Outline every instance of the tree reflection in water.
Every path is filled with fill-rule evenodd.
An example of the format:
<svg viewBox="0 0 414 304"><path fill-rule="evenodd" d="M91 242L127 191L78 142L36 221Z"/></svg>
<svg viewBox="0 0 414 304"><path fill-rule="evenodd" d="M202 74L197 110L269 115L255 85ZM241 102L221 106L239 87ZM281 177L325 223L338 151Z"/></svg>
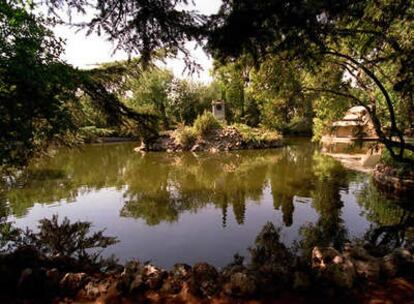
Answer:
<svg viewBox="0 0 414 304"><path fill-rule="evenodd" d="M386 247L395 247L413 238L413 212L379 194L375 187L364 175L346 170L336 160L320 154L313 144L307 141L287 146L281 149L260 151L246 151L212 154L179 153L175 154L161 153L136 154L132 152L133 144L120 144L105 146L88 146L81 150L60 151L54 158L35 162L15 187L6 191L2 205L6 205L15 217L24 217L34 204L50 204L62 201L75 202L80 195L106 188L117 189L123 196L123 205L120 211L120 217L143 219L147 225L153 226L162 223L177 223L182 214L202 212L202 208L211 207L221 211L223 228L227 226L228 218L232 212L237 225L244 225L249 219L248 207L270 199L276 212L282 214L281 219L285 228L293 227L295 210L305 203L317 212L318 218L314 223L304 222L301 226L297 245L306 255L314 245L341 247L350 236L342 214L345 202L342 196L350 191L350 183L358 184L357 199L363 215L372 224L365 237L374 244Z"/></svg>
<svg viewBox="0 0 414 304"><path fill-rule="evenodd" d="M377 189L372 181L358 194L358 201L365 210L365 215L371 223L370 229L365 233L365 240L381 252L387 252L403 245L414 245L414 208L409 198L405 199L401 198L398 205Z"/></svg>

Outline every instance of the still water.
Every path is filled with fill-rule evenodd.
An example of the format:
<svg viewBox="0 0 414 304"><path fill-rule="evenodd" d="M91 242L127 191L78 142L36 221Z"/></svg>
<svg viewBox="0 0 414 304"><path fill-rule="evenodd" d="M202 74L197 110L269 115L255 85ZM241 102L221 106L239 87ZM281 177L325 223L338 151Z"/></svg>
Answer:
<svg viewBox="0 0 414 304"><path fill-rule="evenodd" d="M367 175L345 169L336 161L319 153L319 148L306 140L295 139L280 149L210 154L175 153L154 153L140 154L133 152L134 143L90 145L77 150L60 150L54 158L39 161L32 166L26 180L6 193L5 203L10 209L10 218L18 226L36 229L38 220L55 214L74 220L84 220L92 222L95 229L106 229L105 234L117 237L120 242L104 251L107 256L113 254L122 261L134 258L144 261L151 261L160 266L168 268L178 262L193 263L204 261L217 266L223 266L231 261L235 252L248 257L248 247L253 245L256 236L266 222L271 221L280 229L281 239L286 245L303 250L315 245L339 245L347 240L370 238L373 243L383 243L387 246L397 246L414 235L413 225L414 213L401 202L386 198L378 192Z"/></svg>

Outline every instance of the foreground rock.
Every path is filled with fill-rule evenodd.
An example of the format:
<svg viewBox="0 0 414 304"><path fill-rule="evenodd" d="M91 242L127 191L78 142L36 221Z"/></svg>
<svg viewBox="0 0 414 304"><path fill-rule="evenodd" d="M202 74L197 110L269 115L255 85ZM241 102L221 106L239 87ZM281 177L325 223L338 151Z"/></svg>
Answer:
<svg viewBox="0 0 414 304"><path fill-rule="evenodd" d="M254 246L250 248L251 260L248 264L244 263L243 258L236 255L233 263L220 270L206 263L199 263L192 266L184 264L177 264L168 272L151 264L134 261L128 263L121 269L117 266L107 271L69 271L52 265L42 257L36 257L14 277L9 276L7 281L8 287L3 286L0 295L1 303L193 303L275 303L322 303L348 303L352 300L356 303L370 303L372 298L391 299L380 303L409 303L414 297L414 255L411 250L400 248L396 249L386 255L375 256L362 246L350 244L345 244L342 251L329 247L314 247L311 256L301 258L296 256L280 242L277 229L268 223L256 239ZM12 263L1 263L0 278L15 270L16 265ZM2 262L11 262L12 258L3 256ZM24 262L19 258L19 264L23 267ZM400 294L395 295L396 289Z"/></svg>
<svg viewBox="0 0 414 304"><path fill-rule="evenodd" d="M205 136L196 138L192 141L184 145L177 139L177 131L170 131L165 133L149 144L145 145L143 144L135 149L135 151L162 151L173 152L186 151L199 152L203 151L212 152L237 150L250 149L265 149L281 147L282 145L282 138L269 132L257 129L251 129L252 131L251 137L248 138L241 133L236 127L229 126L222 129L212 130L211 133Z"/></svg>

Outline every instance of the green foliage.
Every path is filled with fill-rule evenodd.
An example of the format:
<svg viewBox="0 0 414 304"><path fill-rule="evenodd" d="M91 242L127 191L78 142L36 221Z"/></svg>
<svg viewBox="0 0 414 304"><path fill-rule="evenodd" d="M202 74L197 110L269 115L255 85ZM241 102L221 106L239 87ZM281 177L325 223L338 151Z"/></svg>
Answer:
<svg viewBox="0 0 414 304"><path fill-rule="evenodd" d="M59 138L74 127L71 118L70 108L74 95L72 84L66 65L59 60L62 49L61 40L55 38L52 34L42 23L43 21L24 9L14 1L1 1L0 6L0 135L0 169L9 164L24 165L36 150L42 149L46 141Z"/></svg>
<svg viewBox="0 0 414 304"><path fill-rule="evenodd" d="M61 256L72 257L80 261L85 261L96 262L100 255L101 250L118 242L116 238L103 235L104 230L93 232L90 236L91 223L79 221L72 223L65 217L61 223L59 223L57 214L50 219L43 219L39 221L38 232L35 233L30 231L26 232L24 241L29 243L35 245L38 250L49 256ZM92 248L95 252L90 252Z"/></svg>
<svg viewBox="0 0 414 304"><path fill-rule="evenodd" d="M395 159L403 160L405 148L414 152L414 144L400 144L403 130L412 125L413 101L412 95L414 62L413 58L413 45L408 37L413 36L413 20L414 6L412 1L395 0L385 1L363 1L356 3L349 1L338 1L334 4L328 1L229 1L224 3L219 14L214 19L215 23L208 42L208 48L220 62L233 62L250 55L258 65L273 57L280 63L278 67L281 75L285 68L296 61L299 74L305 71L315 80L310 87L305 79L293 77L299 81L302 93L314 95L316 100L324 96L346 99L351 105L363 105L371 108L370 113L378 136ZM316 127L315 138L319 138L332 116L321 113L315 123ZM276 82L276 89L281 88L282 95L287 96L296 90L290 90ZM285 73L286 78L296 74L294 68L291 73ZM288 86L295 85L295 81L287 81ZM282 113L287 113L279 102ZM397 154L392 149L399 145ZM272 94L272 98L281 96ZM393 137L389 137L387 132L391 133ZM329 108L326 104L323 110ZM265 83L270 86L273 82Z"/></svg>
<svg viewBox="0 0 414 304"><path fill-rule="evenodd" d="M381 156L380 162L386 165L391 167L396 170L396 175L402 177L407 176L413 173L414 171L414 153L410 151L405 151L405 156L404 154L405 159L410 160L410 162L403 162L396 160L393 158L388 150L383 150Z"/></svg>
<svg viewBox="0 0 414 304"><path fill-rule="evenodd" d="M114 130L106 128L98 128L94 126L87 126L79 129L79 134L84 142L88 142L89 143L94 142L96 141L98 137L106 137L110 136L114 134Z"/></svg>
<svg viewBox="0 0 414 304"><path fill-rule="evenodd" d="M160 52L165 57L175 57L180 50L184 53L184 59L192 72L198 63L192 61L185 44L189 39L201 43L206 34L206 24L207 18L194 10L183 9L183 4L188 4L188 0L160 0L144 1L126 0L122 1L116 0L110 0L94 2L79 0L66 1L62 0L51 0L46 2L52 12L62 9L68 9L70 13L84 14L87 19L83 26L88 28L89 32L104 33L115 45L117 49L121 49L130 54L140 54L142 62L147 66L151 65L153 60L160 59Z"/></svg>
<svg viewBox="0 0 414 304"><path fill-rule="evenodd" d="M135 77L128 80L126 86L131 95L133 96L124 98L125 103L139 112L151 112L159 116L164 127L167 129L170 124L170 120L167 116L168 106L169 101L168 98L168 91L173 79L173 75L171 71L154 68L143 72L136 78Z"/></svg>
<svg viewBox="0 0 414 304"><path fill-rule="evenodd" d="M247 84L249 80L249 75L252 68L250 57L246 56L224 65L222 65L217 62L215 63L214 76L221 89L221 98L225 100L226 104L226 117L229 122L235 122L239 123L244 122L246 113L246 103L247 105L246 90Z"/></svg>
<svg viewBox="0 0 414 304"><path fill-rule="evenodd" d="M196 135L202 137L209 135L210 133L214 131L222 128L222 126L220 123L214 116L211 112L206 111L202 114L197 116L196 121L195 119L193 127Z"/></svg>
<svg viewBox="0 0 414 304"><path fill-rule="evenodd" d="M249 94L255 98L260 106L261 116L261 123L268 128L277 130L287 134L294 133L310 134L312 126L312 97L305 95L303 91L305 71L301 65L296 61L287 59L282 56L269 56L251 75L251 81L248 90Z"/></svg>
<svg viewBox="0 0 414 304"><path fill-rule="evenodd" d="M233 126L236 128L241 135L243 139L246 143L259 143L257 144L276 141L281 139L280 135L277 132L269 130L265 128L253 128L248 126L244 124L234 124Z"/></svg>
<svg viewBox="0 0 414 304"><path fill-rule="evenodd" d="M169 90L169 103L168 112L172 121L192 125L197 116L198 115L211 108L211 101L220 98L219 89L216 82L206 85L185 80L174 79Z"/></svg>
<svg viewBox="0 0 414 304"><path fill-rule="evenodd" d="M283 270L277 266L282 265L288 265L292 260L292 255L282 242L280 240L280 230L275 228L272 222L267 222L263 227L259 234L256 237L255 242L255 246L249 249L251 256L251 268L260 270L264 268L271 270L280 271Z"/></svg>
<svg viewBox="0 0 414 304"><path fill-rule="evenodd" d="M7 220L9 213L9 209L6 204L5 197L0 188L0 253L8 252L14 249L16 243L19 242L22 231L19 229L13 226L13 223Z"/></svg>
<svg viewBox="0 0 414 304"><path fill-rule="evenodd" d="M179 144L186 148L191 146L195 141L197 137L196 132L193 127L191 127L183 125L179 125L175 132L175 138L178 144Z"/></svg>
<svg viewBox="0 0 414 304"><path fill-rule="evenodd" d="M76 142L76 134L79 128L92 125L102 128L127 126L136 129L138 134L146 139L154 137L157 132L156 122L154 115L137 113L122 103L112 91L118 89L127 68L131 68L131 63L114 64L93 70L83 71L77 70L61 61L60 56L63 50L62 40L54 37L49 27L54 25L51 19L36 17L31 10L32 5L24 6L25 1L1 1L0 6L0 154L0 171L15 167L24 167L32 157L41 152L45 152L51 143L66 144Z"/></svg>

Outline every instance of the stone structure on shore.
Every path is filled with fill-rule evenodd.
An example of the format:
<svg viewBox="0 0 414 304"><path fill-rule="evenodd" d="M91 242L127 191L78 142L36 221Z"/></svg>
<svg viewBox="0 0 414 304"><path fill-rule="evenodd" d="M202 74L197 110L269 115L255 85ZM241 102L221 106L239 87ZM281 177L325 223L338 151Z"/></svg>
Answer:
<svg viewBox="0 0 414 304"><path fill-rule="evenodd" d="M372 120L366 108L362 106L354 106L347 111L342 119L337 121L333 122L331 126L331 132L327 134L322 137L322 142L346 142L358 140L377 140L378 138L376 134Z"/></svg>
<svg viewBox="0 0 414 304"><path fill-rule="evenodd" d="M212 112L215 118L220 121L225 121L225 102L222 100L213 100L212 103Z"/></svg>

